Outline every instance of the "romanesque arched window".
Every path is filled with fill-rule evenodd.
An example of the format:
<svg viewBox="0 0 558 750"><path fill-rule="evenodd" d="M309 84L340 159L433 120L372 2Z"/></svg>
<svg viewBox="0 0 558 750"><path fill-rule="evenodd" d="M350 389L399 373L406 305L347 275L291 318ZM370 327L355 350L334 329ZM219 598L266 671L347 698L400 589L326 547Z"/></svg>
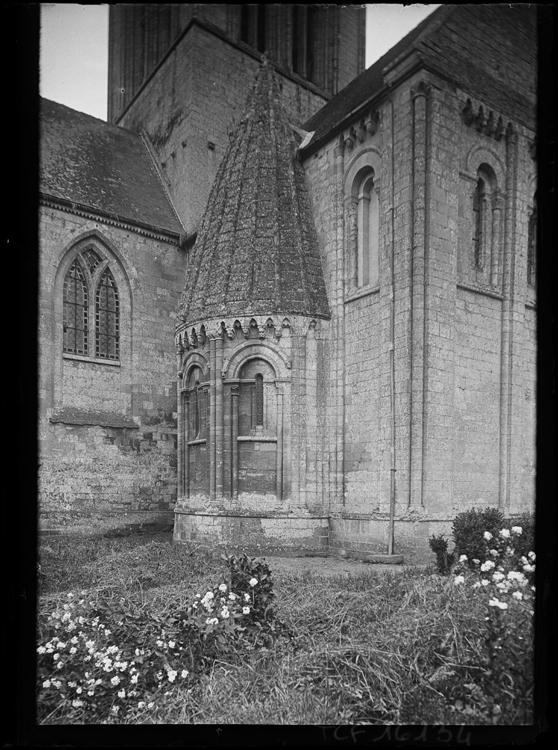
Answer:
<svg viewBox="0 0 558 750"><path fill-rule="evenodd" d="M529 286L536 287L536 264L537 242L537 224L538 218L536 200L534 198L532 211L529 216L528 227L527 263L527 282Z"/></svg>
<svg viewBox="0 0 558 750"><path fill-rule="evenodd" d="M96 331L96 344L95 353L97 357L106 359L119 360L120 335L119 326L119 298L115 280L108 266L103 272L97 285L95 307Z"/></svg>
<svg viewBox="0 0 558 750"><path fill-rule="evenodd" d="M187 391L189 399L189 422L188 435L190 440L195 440L205 435L205 396L204 389L202 384L203 376L201 368L196 366L192 368L189 375L187 385Z"/></svg>
<svg viewBox="0 0 558 750"><path fill-rule="evenodd" d="M472 240L470 265L475 275L475 281L494 286L499 284L502 217L503 209L503 200L500 193L495 172L489 164L483 162L477 170L475 186L472 195Z"/></svg>
<svg viewBox="0 0 558 750"><path fill-rule="evenodd" d="M256 427L263 427L264 423L264 379L262 374L258 373L255 377L255 381L254 388L255 392L254 396L255 400L255 406L254 413Z"/></svg>
<svg viewBox="0 0 558 750"><path fill-rule="evenodd" d="M71 354L88 355L88 292L85 274L80 262L77 257L73 262L64 279L63 296L63 351Z"/></svg>
<svg viewBox="0 0 558 750"><path fill-rule="evenodd" d="M357 236L356 259L356 286L360 287L377 284L379 279L379 260L378 256L379 242L379 213L378 196L374 181L374 171L370 170L361 179L357 189Z"/></svg>

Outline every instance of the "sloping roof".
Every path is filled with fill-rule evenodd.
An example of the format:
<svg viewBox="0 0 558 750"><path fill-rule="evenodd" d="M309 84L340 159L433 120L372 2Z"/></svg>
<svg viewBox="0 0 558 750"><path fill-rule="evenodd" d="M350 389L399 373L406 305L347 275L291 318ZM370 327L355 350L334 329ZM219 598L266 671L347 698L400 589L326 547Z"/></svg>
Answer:
<svg viewBox="0 0 558 750"><path fill-rule="evenodd" d="M141 136L65 106L45 99L41 99L40 115L41 131L39 189L41 193L132 222L151 226L161 230L178 234L184 231L176 215Z"/></svg>
<svg viewBox="0 0 558 750"><path fill-rule="evenodd" d="M437 9L372 65L358 76L303 125L304 130L315 133L309 144L310 148L322 140L354 112L380 94L385 85L383 70L414 50L424 67L434 70L472 95L485 100L504 115L521 118L526 125L534 126L536 82L536 6L522 5L459 5L443 5ZM520 87L510 83L509 65L516 67L517 73L513 80L524 80L524 85Z"/></svg>
<svg viewBox="0 0 558 750"><path fill-rule="evenodd" d="M316 231L307 193L303 168L296 155L298 145L280 100L281 95L278 83L270 65L265 62L261 67L244 116L231 140L216 177L200 227L188 271L178 317L188 324L203 320L236 315L295 314L320 317L330 317Z"/></svg>

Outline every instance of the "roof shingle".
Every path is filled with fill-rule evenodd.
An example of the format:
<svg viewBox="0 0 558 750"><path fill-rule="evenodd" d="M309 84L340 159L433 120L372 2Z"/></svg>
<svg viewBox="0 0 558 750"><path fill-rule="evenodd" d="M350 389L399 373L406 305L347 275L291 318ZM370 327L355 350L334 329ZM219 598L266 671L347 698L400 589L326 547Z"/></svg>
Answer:
<svg viewBox="0 0 558 750"><path fill-rule="evenodd" d="M132 222L147 225L165 231L179 234L184 231L166 193L141 136L52 101L41 99L41 139L39 188L41 193Z"/></svg>

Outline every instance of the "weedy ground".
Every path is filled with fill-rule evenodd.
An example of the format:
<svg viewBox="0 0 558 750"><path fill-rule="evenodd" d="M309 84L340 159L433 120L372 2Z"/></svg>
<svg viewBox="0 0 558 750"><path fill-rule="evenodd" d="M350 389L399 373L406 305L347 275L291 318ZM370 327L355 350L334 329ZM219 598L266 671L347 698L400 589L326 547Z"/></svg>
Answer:
<svg viewBox="0 0 558 750"><path fill-rule="evenodd" d="M471 589L454 585L453 578L422 569L332 577L274 571L272 558L267 560L273 580L275 618L284 624L289 637L279 637L252 650L228 648L189 686L174 685L151 703L106 719L107 723L314 724L459 724L530 723L532 713L530 695L519 694L504 699L499 677L490 689L490 666L486 651L486 607L481 596L471 596ZM163 618L226 579L227 567L220 554L191 546L173 544L169 533L111 538L48 537L40 542L39 611L47 612L71 593L88 598L103 597L134 613L139 623L144 612ZM40 720L44 723L87 723L87 718L61 709Z"/></svg>

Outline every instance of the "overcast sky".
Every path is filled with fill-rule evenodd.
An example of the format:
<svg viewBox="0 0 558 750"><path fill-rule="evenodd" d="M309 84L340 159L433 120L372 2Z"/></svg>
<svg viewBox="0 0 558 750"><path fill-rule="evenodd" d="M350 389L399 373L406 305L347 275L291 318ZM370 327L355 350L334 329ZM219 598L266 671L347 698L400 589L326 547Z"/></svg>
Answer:
<svg viewBox="0 0 558 750"><path fill-rule="evenodd" d="M41 3L41 63L40 94L44 97L105 120L107 109L108 17L108 5L83 5L67 3ZM424 18L439 6L435 4L372 4L367 6L366 63L367 67L380 57Z"/></svg>

